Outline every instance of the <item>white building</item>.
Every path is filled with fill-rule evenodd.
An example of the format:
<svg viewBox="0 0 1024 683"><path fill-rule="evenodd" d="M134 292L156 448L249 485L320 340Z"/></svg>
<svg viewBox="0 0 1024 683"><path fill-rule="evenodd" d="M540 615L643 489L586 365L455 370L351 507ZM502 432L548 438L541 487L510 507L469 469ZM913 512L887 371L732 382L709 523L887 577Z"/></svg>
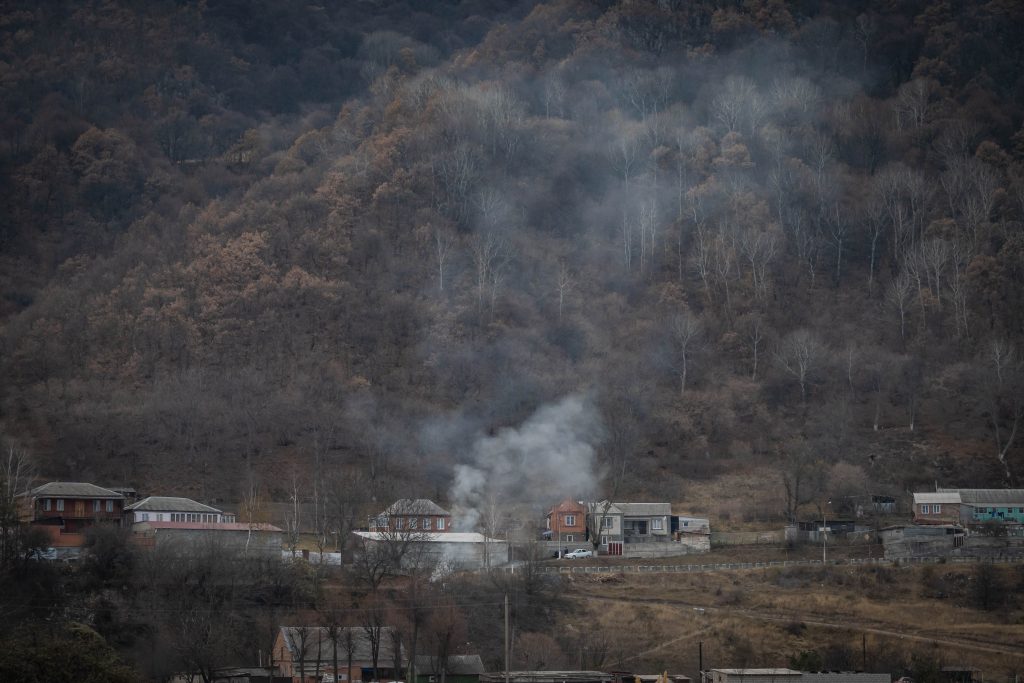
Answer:
<svg viewBox="0 0 1024 683"><path fill-rule="evenodd" d="M235 515L187 498L159 496L150 496L125 508L125 520L128 525L145 522L178 522L201 523L230 523L235 521Z"/></svg>
<svg viewBox="0 0 1024 683"><path fill-rule="evenodd" d="M363 548L357 552L383 552L396 558L399 565L407 567L417 564L421 566L444 566L446 570L479 569L504 565L509 561L509 547L506 541L490 538L475 532L412 533L355 531L355 535Z"/></svg>

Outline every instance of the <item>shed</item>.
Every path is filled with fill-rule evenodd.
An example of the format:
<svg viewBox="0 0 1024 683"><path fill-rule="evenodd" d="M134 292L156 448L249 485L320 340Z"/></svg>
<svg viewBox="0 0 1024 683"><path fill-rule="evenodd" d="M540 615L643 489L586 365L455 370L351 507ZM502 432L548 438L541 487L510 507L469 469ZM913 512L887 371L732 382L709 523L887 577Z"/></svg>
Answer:
<svg viewBox="0 0 1024 683"><path fill-rule="evenodd" d="M429 656L419 656L415 658L417 683L441 683L443 677L445 683L478 683L480 675L484 673L484 666L480 655L451 655L445 659Z"/></svg>

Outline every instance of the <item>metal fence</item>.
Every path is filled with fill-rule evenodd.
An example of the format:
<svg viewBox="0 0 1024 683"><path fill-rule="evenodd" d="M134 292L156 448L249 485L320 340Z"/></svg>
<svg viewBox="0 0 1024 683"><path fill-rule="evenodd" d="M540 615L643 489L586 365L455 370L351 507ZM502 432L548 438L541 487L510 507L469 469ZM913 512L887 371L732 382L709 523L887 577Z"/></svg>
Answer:
<svg viewBox="0 0 1024 683"><path fill-rule="evenodd" d="M823 565L822 560L780 560L776 561L733 563L654 565L589 565L545 566L536 568L542 573L553 574L604 574L627 573L691 573L783 567L806 567ZM894 560L882 558L857 558L825 561L825 566L868 566L872 565L893 566L903 566L915 564L961 564L982 562L999 563L1024 563L1024 556L987 558L971 556L943 557L922 557ZM513 570L507 566L499 569L507 572Z"/></svg>

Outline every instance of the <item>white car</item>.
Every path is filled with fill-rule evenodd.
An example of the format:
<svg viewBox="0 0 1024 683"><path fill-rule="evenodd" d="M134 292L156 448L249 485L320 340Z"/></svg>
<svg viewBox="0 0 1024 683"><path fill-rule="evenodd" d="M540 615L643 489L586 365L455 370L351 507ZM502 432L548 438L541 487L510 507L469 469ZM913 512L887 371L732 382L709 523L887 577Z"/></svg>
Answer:
<svg viewBox="0 0 1024 683"><path fill-rule="evenodd" d="M572 551L566 553L562 556L567 559L577 559L593 557L593 552L589 550L583 549L576 549Z"/></svg>

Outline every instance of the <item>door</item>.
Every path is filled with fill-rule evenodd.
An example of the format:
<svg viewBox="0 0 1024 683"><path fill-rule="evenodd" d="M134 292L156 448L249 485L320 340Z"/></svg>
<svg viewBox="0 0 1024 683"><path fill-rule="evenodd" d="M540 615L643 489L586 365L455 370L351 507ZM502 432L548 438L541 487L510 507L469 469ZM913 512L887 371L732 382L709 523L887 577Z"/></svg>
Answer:
<svg viewBox="0 0 1024 683"><path fill-rule="evenodd" d="M612 542L608 544L608 555L622 556L622 542Z"/></svg>

